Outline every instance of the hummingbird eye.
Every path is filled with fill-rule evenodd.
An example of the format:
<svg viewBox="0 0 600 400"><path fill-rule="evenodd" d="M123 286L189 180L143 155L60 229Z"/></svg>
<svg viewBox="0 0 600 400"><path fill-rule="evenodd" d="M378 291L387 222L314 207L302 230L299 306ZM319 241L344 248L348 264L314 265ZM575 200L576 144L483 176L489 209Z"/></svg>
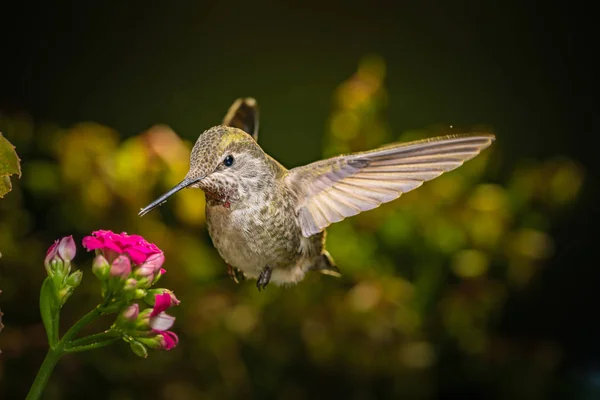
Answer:
<svg viewBox="0 0 600 400"><path fill-rule="evenodd" d="M227 155L229 156L226 156L223 162L224 165L228 167L229 167L233 164L234 160L234 159L232 155Z"/></svg>

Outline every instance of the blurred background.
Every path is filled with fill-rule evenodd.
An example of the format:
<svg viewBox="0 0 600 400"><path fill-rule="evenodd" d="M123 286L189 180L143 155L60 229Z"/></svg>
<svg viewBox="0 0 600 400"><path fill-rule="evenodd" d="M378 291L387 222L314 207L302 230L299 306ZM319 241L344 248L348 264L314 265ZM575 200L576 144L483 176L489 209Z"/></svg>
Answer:
<svg viewBox="0 0 600 400"><path fill-rule="evenodd" d="M447 2L432 0L403 4L395 2L149 2L3 4L0 13L0 131L15 145L24 169L21 179L13 178L14 190L0 201L0 302L5 328L0 334L0 399L23 399L48 348L37 305L45 252L54 239L73 233L77 242L97 228L142 235L166 251L168 273L160 284L174 290L182 303L174 312L180 345L170 352L153 352L146 361L132 354L125 343L62 358L46 390L47 399L227 399L383 398L600 399L600 329L596 309L600 274L592 240L598 238L597 151L591 144L595 133L585 27L574 15L575 6L537 6L532 2ZM364 150L386 143L460 132L489 131L497 135L497 142L478 158L387 205L330 227L327 247L344 274L340 279L312 273L297 287L257 291L254 282L232 283L206 232L202 191L184 190L158 210L141 219L136 212L181 179L187 171L190 149L200 132L220 122L231 103L240 96L255 96L261 109L259 141L266 151L290 168L343 152ZM90 272L91 257L80 248L75 264L84 271L84 282L62 311L63 328L99 302L99 285ZM109 318L90 328L88 333L105 328Z"/></svg>

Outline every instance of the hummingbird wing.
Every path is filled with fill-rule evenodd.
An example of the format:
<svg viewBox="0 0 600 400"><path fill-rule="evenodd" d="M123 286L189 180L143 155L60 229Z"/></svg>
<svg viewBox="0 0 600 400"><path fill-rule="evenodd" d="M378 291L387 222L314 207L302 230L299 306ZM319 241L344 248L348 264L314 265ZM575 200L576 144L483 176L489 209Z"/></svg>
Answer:
<svg viewBox="0 0 600 400"><path fill-rule="evenodd" d="M223 120L222 125L234 127L242 130L251 135L256 141L258 140L259 118L259 112L257 103L254 98L239 98L232 104Z"/></svg>
<svg viewBox="0 0 600 400"><path fill-rule="evenodd" d="M370 210L397 198L402 194L412 190L448 171L453 170L477 155L495 140L494 135L488 134L446 136L386 146L375 150L334 157L290 170L285 178L288 185L298 195L298 204L296 209L303 235L308 237L321 231L331 224L364 211Z"/></svg>

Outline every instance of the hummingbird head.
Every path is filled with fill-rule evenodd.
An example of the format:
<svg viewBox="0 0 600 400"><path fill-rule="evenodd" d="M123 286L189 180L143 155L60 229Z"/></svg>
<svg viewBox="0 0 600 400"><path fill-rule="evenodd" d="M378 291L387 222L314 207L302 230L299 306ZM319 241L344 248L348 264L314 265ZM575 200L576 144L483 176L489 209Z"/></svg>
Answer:
<svg viewBox="0 0 600 400"><path fill-rule="evenodd" d="M235 202L247 197L262 189L268 180L268 177L274 175L273 169L269 167L266 155L253 138L247 133L237 128L225 126L215 126L202 133L197 140L191 152L190 161L190 168L184 180L139 212L139 216L143 216L166 201L172 195L185 187L199 188L205 191L208 198L224 201Z"/></svg>

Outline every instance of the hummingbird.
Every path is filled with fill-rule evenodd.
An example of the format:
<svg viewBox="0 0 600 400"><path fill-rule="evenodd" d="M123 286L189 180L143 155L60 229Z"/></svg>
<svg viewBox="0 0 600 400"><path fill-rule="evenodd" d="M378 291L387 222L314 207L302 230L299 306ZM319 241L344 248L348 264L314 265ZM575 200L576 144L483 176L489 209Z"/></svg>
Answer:
<svg viewBox="0 0 600 400"><path fill-rule="evenodd" d="M172 195L185 188L198 188L204 191L206 199L205 211L208 231L214 245L227 265L229 274L235 279L236 271L241 272L245 278L255 279L259 291L265 288L271 281L278 285L292 285L302 281L308 271L315 271L340 277L340 271L325 247L326 228L330 225L393 200L448 171L454 170L492 144L495 139L493 134L484 133L443 136L403 143L390 144L373 150L338 156L295 168L288 169L262 150L258 143L259 111L256 100L252 98L239 98L231 105L221 125L214 126L200 134L191 152L189 171L181 182L139 212L140 217L164 203Z"/></svg>

